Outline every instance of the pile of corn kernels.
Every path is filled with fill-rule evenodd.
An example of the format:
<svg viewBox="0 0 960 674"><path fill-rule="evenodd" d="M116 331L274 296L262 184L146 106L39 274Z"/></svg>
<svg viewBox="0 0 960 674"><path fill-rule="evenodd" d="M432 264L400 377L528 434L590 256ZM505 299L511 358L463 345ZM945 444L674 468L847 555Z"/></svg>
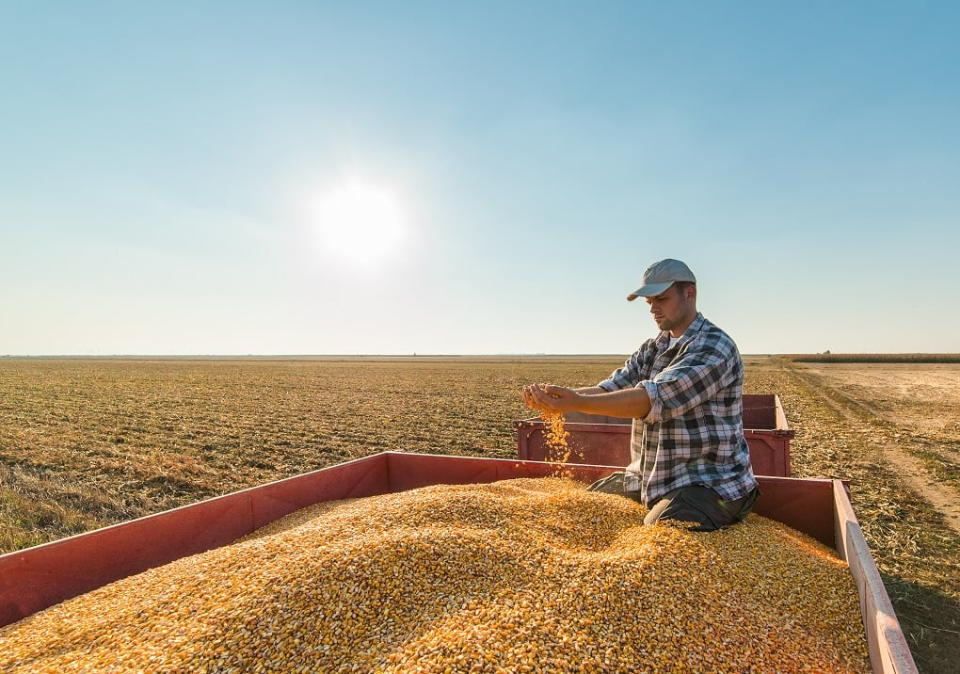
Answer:
<svg viewBox="0 0 960 674"><path fill-rule="evenodd" d="M645 509L628 498L585 491L585 486L564 478L508 480L487 485L435 486L399 493L322 504L300 511L226 547L189 557L114 583L61 604L0 630L0 671L393 672L625 672L870 671L855 585L844 563L823 545L778 523L753 514L743 523L719 532L695 533L670 525L641 526Z"/></svg>

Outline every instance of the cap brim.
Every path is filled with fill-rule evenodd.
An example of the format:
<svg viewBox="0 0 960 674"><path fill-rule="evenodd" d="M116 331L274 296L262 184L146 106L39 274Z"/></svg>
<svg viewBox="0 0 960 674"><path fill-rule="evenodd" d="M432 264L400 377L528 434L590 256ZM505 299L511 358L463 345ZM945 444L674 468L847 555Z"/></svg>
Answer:
<svg viewBox="0 0 960 674"><path fill-rule="evenodd" d="M646 284L627 296L627 301L632 301L639 297L647 297L659 295L668 289L675 282L671 282Z"/></svg>

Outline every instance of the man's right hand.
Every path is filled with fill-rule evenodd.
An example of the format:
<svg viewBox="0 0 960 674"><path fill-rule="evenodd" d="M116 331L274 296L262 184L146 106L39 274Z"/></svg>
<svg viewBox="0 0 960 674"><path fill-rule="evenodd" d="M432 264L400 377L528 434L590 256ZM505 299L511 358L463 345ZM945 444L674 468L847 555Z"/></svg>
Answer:
<svg viewBox="0 0 960 674"><path fill-rule="evenodd" d="M578 407L581 396L574 389L548 384L536 384L528 386L523 389L524 402L533 409L554 414L571 411L575 411Z"/></svg>

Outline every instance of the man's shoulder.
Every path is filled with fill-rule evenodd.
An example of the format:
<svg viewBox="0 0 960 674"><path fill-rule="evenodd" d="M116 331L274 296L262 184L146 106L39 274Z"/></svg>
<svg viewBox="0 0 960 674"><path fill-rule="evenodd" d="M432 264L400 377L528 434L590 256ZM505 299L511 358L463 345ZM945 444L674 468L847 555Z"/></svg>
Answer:
<svg viewBox="0 0 960 674"><path fill-rule="evenodd" d="M735 342L725 331L708 319L701 315L701 319L700 327L695 337L694 342L699 347L717 351L729 357L735 357L739 358L739 352Z"/></svg>

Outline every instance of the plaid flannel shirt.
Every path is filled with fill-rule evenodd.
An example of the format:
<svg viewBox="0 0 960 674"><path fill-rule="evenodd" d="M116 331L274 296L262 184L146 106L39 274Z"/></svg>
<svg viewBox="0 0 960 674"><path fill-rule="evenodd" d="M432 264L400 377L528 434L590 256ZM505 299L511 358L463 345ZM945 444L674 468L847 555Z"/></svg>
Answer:
<svg viewBox="0 0 960 674"><path fill-rule="evenodd" d="M633 420L631 443L631 464L627 467L624 483L626 491L639 492L644 503L650 505L669 492L685 486L702 485L713 489L725 500L744 498L756 485L742 423L743 363L736 345L728 335L698 313L678 342L670 349L668 330L646 341L625 363L597 386L610 392L630 387L644 386L652 403L647 417Z"/></svg>

